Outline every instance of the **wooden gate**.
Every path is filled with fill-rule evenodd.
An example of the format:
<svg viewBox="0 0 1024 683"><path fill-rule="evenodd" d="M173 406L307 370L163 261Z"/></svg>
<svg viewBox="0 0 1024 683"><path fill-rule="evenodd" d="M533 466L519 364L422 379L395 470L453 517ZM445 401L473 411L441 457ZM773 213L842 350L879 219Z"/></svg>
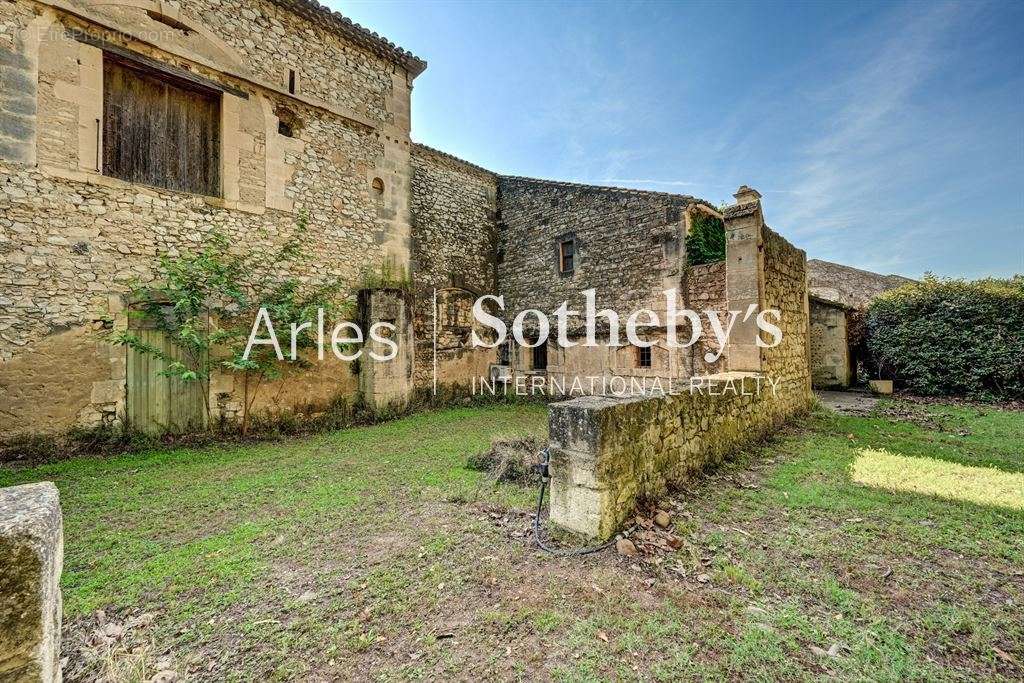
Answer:
<svg viewBox="0 0 1024 683"><path fill-rule="evenodd" d="M133 428L152 434L172 433L177 434L200 431L206 428L207 414L203 397L203 384L197 381L187 382L160 374L166 367L165 361L150 354L142 353L129 347L127 351L127 412L129 423ZM161 330L133 321L133 331L144 342L162 350L171 359L186 362L185 356L181 349L171 342Z"/></svg>

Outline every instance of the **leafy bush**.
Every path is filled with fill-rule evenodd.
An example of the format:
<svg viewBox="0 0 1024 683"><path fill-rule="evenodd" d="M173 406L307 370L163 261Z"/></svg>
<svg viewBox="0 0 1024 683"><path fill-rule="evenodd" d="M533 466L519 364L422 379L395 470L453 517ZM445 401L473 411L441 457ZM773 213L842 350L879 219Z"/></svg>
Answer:
<svg viewBox="0 0 1024 683"><path fill-rule="evenodd" d="M723 221L715 216L700 212L693 215L690 231L685 240L688 263L694 265L717 262L725 260L726 254L726 241Z"/></svg>
<svg viewBox="0 0 1024 683"><path fill-rule="evenodd" d="M211 418L210 383L215 371L241 375L243 385L241 434L248 434L251 412L260 389L290 368L306 369L309 363L298 355L280 360L271 346L248 348L248 340L258 313L264 308L278 329L298 326L315 319L322 308L328 321L349 315L352 297L343 297L340 282L313 283L292 275L281 275L311 259L304 251L309 220L301 213L293 233L281 247L268 246L261 240L240 249L224 234L217 232L207 235L202 250L194 253L164 253L159 258L156 283L137 282L132 285L133 315L165 334L182 353L181 360L150 343L133 329L116 330L109 340L164 362L166 368L160 374L200 385L207 415ZM296 336L296 349L311 349L317 343L311 327Z"/></svg>
<svg viewBox="0 0 1024 683"><path fill-rule="evenodd" d="M923 395L968 395L979 398L1024 398L1024 277L1018 276L1008 280L987 279L971 282L960 280L941 280L928 275L922 283L914 283L886 293L874 300L869 309L869 345L875 367L882 377L891 378L910 391Z"/></svg>

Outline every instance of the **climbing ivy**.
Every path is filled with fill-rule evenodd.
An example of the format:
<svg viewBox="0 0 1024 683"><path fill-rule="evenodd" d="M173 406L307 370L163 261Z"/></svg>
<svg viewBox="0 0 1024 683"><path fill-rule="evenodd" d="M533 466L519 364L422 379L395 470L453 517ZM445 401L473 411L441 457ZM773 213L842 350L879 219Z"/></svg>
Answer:
<svg viewBox="0 0 1024 683"><path fill-rule="evenodd" d="M726 243L724 225L723 221L715 216L700 212L693 214L690 231L685 240L686 245L688 264L695 265L717 262L725 260L726 254Z"/></svg>

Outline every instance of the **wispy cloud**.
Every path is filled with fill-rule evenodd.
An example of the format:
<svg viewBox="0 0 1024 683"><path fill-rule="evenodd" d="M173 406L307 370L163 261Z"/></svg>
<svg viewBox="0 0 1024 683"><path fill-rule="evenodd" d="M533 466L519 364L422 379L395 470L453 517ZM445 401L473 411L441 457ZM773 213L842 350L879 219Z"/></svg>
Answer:
<svg viewBox="0 0 1024 683"><path fill-rule="evenodd" d="M873 220L872 216L896 208L890 205L893 187L905 180L904 174L917 163L915 145L917 140L912 99L915 92L950 56L941 49L941 40L958 25L965 7L951 3L929 6L915 5L894 10L878 28L862 36L858 43L850 46L850 62L856 62L857 55L873 52L874 57L827 87L817 90L812 102L828 125L824 133L808 141L799 152L802 159L789 192L794 198L783 206L780 218L794 234L810 236L857 221Z"/></svg>
<svg viewBox="0 0 1024 683"><path fill-rule="evenodd" d="M599 182L606 183L614 183L632 185L657 185L683 187L696 186L700 184L691 181L675 180L662 180L646 179L624 178L605 178Z"/></svg>

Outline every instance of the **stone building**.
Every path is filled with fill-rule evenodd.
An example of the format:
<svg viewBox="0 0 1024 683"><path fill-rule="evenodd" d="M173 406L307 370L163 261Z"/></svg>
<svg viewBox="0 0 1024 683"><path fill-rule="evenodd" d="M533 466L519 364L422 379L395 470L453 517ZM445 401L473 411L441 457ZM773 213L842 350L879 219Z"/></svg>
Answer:
<svg viewBox="0 0 1024 683"><path fill-rule="evenodd" d="M616 396L584 396L552 405L550 423L551 519L557 524L587 536L609 539L633 514L639 502L660 499L667 491L681 487L694 473L719 463L737 449L770 435L783 421L807 409L812 398L808 358L806 255L766 226L757 192L744 186L736 194L736 204L725 209L726 247L724 299L729 310L743 309L747 304L780 311L781 340L774 346L759 345L757 327L739 321L725 348L729 371L691 378L690 390L661 394Z"/></svg>
<svg viewBox="0 0 1024 683"><path fill-rule="evenodd" d="M807 263L810 297L810 329L811 367L813 383L816 388L829 389L847 388L858 380L858 368L864 360L849 332L857 325L857 318L875 297L882 293L914 281L898 275L884 275L822 260L811 259Z"/></svg>
<svg viewBox="0 0 1024 683"><path fill-rule="evenodd" d="M812 295L809 302L810 338L810 364L813 387L824 389L842 389L850 386L854 377L854 361L849 342L848 323L848 315L855 309L838 302L820 298Z"/></svg>
<svg viewBox="0 0 1024 683"><path fill-rule="evenodd" d="M529 307L550 314L563 300L582 311L582 290L595 289L597 305L625 318L638 307L665 312L664 290L676 290L675 306L703 311L725 308L727 287L764 274L756 249L770 249L780 239L768 229L741 262L686 267L685 237L694 214L705 213L739 226L745 216L724 216L708 203L695 197L502 176L410 140L412 82L426 67L425 62L311 0L6 0L0 3L0 350L0 436L131 422L163 428L195 428L198 424L174 424L175 415L192 414L203 397L173 384L127 350L105 342L104 328L130 326L127 296L132 282L152 280L158 254L197 250L213 232L227 235L240 250L255 244L279 245L294 233L300 214L308 218L308 261L295 274L310 281L337 280L357 290L366 272L381 268L410 274L410 289L360 292L360 325L384 320L398 325L399 358L389 364L327 362L277 381L260 395L256 412L317 412L339 397L385 404L406 402L414 392L472 385L483 376L594 376L683 378L743 366L743 347L717 349L712 341L681 351L667 349L665 325L644 330L653 347L472 347L471 333L487 334L472 317L472 305L482 294L504 295L508 318ZM243 391L234 375L224 373L211 380L209 419L236 419ZM742 187L737 203L761 211L756 192ZM806 311L795 310L799 331L806 338Z"/></svg>
<svg viewBox="0 0 1024 683"><path fill-rule="evenodd" d="M707 267L692 274L693 294L686 289L688 272L684 242L692 216L698 211L722 217L710 204L690 196L503 176L499 181L498 269L501 294L505 295L507 319L528 308L551 313L564 302L579 315L567 317L569 348L555 343L553 338L542 347L510 349L510 364L526 372L541 372L571 385L573 378L605 374L631 378L684 378L695 372L694 348L674 349L667 345L665 322L668 303L664 292L673 290L676 309L712 307L705 305L723 298L724 280L716 281ZM582 318L586 307L583 291L594 290L594 311L613 311L619 322L619 345L585 346ZM648 347L633 346L626 341L624 326L631 313L642 308L655 312L661 324L643 329L642 339L655 345ZM609 315L599 317L603 341L608 341ZM708 298L690 302L691 294ZM690 334L679 333L684 341ZM648 323L647 316L637 322Z"/></svg>
<svg viewBox="0 0 1024 683"><path fill-rule="evenodd" d="M311 259L303 276L356 283L362 271L388 263L397 270L409 266L411 237L411 188L410 95L414 78L426 67L423 61L309 0L195 0L186 4L145 0L17 0L0 4L0 254L5 264L0 280L0 433L112 423L138 406L125 395L133 359L102 341L96 330L107 317L126 326L124 295L131 281L150 277L158 253L195 249L213 229L227 235L242 248L258 240L278 244L294 230L300 210L308 216ZM357 391L361 378L339 362L266 391L264 409L322 404L337 394ZM229 374L211 382L217 408L230 416L238 409L238 388ZM409 394L407 376L374 383L377 395L399 400ZM185 392L155 388L177 402Z"/></svg>
<svg viewBox="0 0 1024 683"><path fill-rule="evenodd" d="M473 347L470 339L476 323L471 308L479 296L498 292L498 277L496 259L498 199L497 176L489 171L429 147L416 144L413 148L413 235L411 251L415 313L415 387L424 391L442 387L471 383L473 377L487 377L498 355L493 350ZM477 331L482 337L486 332L477 325Z"/></svg>

